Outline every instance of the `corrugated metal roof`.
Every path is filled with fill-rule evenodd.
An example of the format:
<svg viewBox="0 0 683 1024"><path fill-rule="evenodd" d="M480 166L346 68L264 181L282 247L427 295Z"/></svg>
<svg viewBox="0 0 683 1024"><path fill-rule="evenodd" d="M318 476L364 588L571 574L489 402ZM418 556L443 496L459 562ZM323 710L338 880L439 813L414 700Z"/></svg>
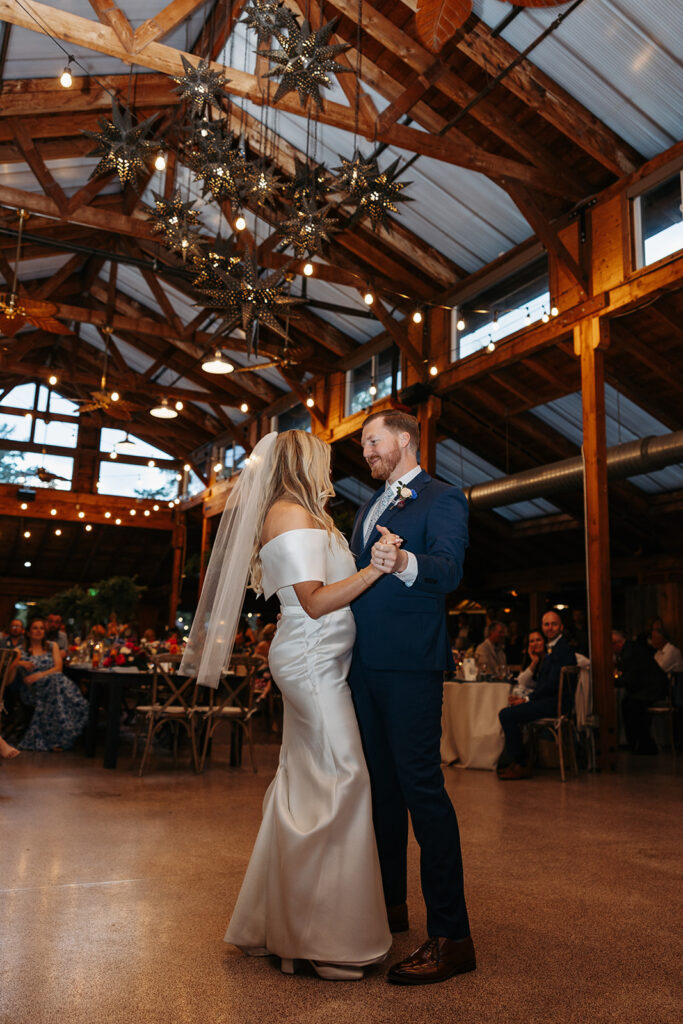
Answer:
<svg viewBox="0 0 683 1024"><path fill-rule="evenodd" d="M683 134L683 65L679 59L683 37L683 4L678 0L585 0L559 28L533 51L529 59L646 157L651 158L680 139ZM565 8L525 8L502 33L502 37L520 51L525 49ZM497 0L474 0L474 12L494 28L511 9Z"/></svg>
<svg viewBox="0 0 683 1024"><path fill-rule="evenodd" d="M605 389L605 404L606 414L605 429L607 446L611 447L649 436L660 436L670 433L669 428L607 383ZM580 448L583 439L582 398L580 391L530 410L531 412ZM650 494L683 488L683 463L650 473L629 478L634 485Z"/></svg>

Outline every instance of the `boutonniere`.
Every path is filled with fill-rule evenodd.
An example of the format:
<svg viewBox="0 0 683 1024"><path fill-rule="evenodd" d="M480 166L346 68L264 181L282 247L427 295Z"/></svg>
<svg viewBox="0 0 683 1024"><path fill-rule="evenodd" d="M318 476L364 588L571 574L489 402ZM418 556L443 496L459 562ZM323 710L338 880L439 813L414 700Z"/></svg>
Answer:
<svg viewBox="0 0 683 1024"><path fill-rule="evenodd" d="M396 498L394 502L394 506L400 509L404 507L407 501L416 499L418 495L416 491L403 484L399 481L397 485L397 491Z"/></svg>

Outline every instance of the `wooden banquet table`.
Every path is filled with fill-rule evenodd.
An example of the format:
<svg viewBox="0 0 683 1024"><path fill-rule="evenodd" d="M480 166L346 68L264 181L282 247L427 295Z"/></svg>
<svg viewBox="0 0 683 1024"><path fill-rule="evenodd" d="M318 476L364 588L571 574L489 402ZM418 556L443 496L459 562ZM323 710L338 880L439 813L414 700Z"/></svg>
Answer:
<svg viewBox="0 0 683 1024"><path fill-rule="evenodd" d="M442 722L441 763L450 764L456 763L461 767L493 770L504 748L504 737L498 718L498 712L507 705L511 684L498 682L471 682L445 681Z"/></svg>
<svg viewBox="0 0 683 1024"><path fill-rule="evenodd" d="M98 714L101 699L106 689L107 695L107 711L103 768L116 769L120 739L120 724L123 701L123 692L126 687L139 687L143 682L152 680L152 673L141 671L120 671L76 665L69 665L64 671L79 685L88 684L89 710L85 733L85 756L94 758L96 753Z"/></svg>

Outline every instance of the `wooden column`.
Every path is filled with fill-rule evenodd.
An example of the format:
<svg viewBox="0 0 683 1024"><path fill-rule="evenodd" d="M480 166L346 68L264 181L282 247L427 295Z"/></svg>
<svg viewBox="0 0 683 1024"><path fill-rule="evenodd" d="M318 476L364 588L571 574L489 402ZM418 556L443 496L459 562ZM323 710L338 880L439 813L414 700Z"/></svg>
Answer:
<svg viewBox="0 0 683 1024"><path fill-rule="evenodd" d="M419 406L418 417L420 428L420 464L423 470L433 476L436 471L436 450L438 421L441 413L441 400L435 396L431 396Z"/></svg>
<svg viewBox="0 0 683 1024"><path fill-rule="evenodd" d="M173 562L171 588L169 607L169 626L174 627L178 606L182 582L182 576L184 557L186 527L180 520L180 513L176 512L176 523L174 528L172 541L173 547Z"/></svg>
<svg viewBox="0 0 683 1024"><path fill-rule="evenodd" d="M96 484L99 472L100 428L92 423L87 416L83 414L78 430L78 441L74 454L74 460L71 490L90 493L96 493Z"/></svg>
<svg viewBox="0 0 683 1024"><path fill-rule="evenodd" d="M609 344L609 323L597 316L581 321L574 329L574 352L580 357L582 389L586 569L589 612L590 654L595 710L600 718L600 739L598 760L602 770L614 770L616 766L616 708L611 641L612 616L611 607L611 579L606 452L604 376L604 353Z"/></svg>

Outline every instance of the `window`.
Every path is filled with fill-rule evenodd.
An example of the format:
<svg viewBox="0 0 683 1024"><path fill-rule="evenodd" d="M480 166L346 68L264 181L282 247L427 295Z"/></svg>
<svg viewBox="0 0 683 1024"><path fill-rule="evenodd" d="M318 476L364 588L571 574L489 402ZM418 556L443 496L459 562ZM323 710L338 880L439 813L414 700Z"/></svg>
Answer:
<svg viewBox="0 0 683 1024"><path fill-rule="evenodd" d="M351 370L347 371L346 386L346 416L370 407L374 402L391 394L393 389L394 354L395 350L392 346ZM401 383L400 367L396 366L396 389L400 389Z"/></svg>
<svg viewBox="0 0 683 1024"><path fill-rule="evenodd" d="M515 272L463 302L452 311L451 328L451 361L457 361L516 332L550 314L550 303L547 256L543 255L522 269Z"/></svg>
<svg viewBox="0 0 683 1024"><path fill-rule="evenodd" d="M169 460L174 457L133 435L129 435L124 430L111 428L102 428L100 436L100 451L108 453L127 438L135 447L135 451L131 450L125 453L132 456ZM123 451L119 454L123 457Z"/></svg>
<svg viewBox="0 0 683 1024"><path fill-rule="evenodd" d="M633 218L636 268L647 266L683 248L683 170L671 176L633 198Z"/></svg>
<svg viewBox="0 0 683 1024"><path fill-rule="evenodd" d="M276 421L273 425L273 428L280 432L292 429L303 430L309 432L311 431L311 423L310 414L302 403L298 403L276 417Z"/></svg>
<svg viewBox="0 0 683 1024"><path fill-rule="evenodd" d="M73 459L65 456L7 450L0 450L0 482L62 490L70 490L73 471Z"/></svg>
<svg viewBox="0 0 683 1024"><path fill-rule="evenodd" d="M128 464L117 461L102 460L100 463L98 489L98 493L131 497L141 499L154 499L165 501L174 499L178 493L177 470Z"/></svg>

